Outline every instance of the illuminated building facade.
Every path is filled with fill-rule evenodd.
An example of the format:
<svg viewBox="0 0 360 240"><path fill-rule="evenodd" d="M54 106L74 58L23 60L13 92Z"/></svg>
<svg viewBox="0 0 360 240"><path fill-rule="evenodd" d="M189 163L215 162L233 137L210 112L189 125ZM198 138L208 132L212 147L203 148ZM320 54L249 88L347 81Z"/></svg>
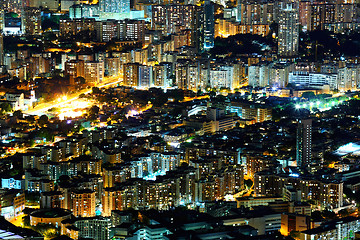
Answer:
<svg viewBox="0 0 360 240"><path fill-rule="evenodd" d="M111 221L109 218L97 217L93 217L89 218L81 218L75 221L73 225L78 229L78 237L81 238L88 238L100 240L108 240L109 238L109 234L111 226Z"/></svg>
<svg viewBox="0 0 360 240"><path fill-rule="evenodd" d="M358 232L360 228L360 222L359 218L348 216L350 217L341 218L337 220L332 221L315 228L304 231L300 233L300 238L305 240L316 239L328 239L345 238L352 239L356 238L355 236L356 232Z"/></svg>
<svg viewBox="0 0 360 240"><path fill-rule="evenodd" d="M263 63L254 64L248 67L248 82L250 86L257 87L264 87L269 86L270 74L270 63L268 62L261 62Z"/></svg>
<svg viewBox="0 0 360 240"><path fill-rule="evenodd" d="M111 20L106 20L108 21L97 21L95 24L95 25L97 40L101 42L108 42L117 37L117 26L116 22Z"/></svg>
<svg viewBox="0 0 360 240"><path fill-rule="evenodd" d="M299 39L299 27L298 4L294 3L288 3L284 2L279 11L279 15L278 38L278 55L282 57L292 57L298 55Z"/></svg>
<svg viewBox="0 0 360 240"><path fill-rule="evenodd" d="M75 35L83 31L87 31L94 32L95 30L95 19L61 19L60 22L60 34L63 36L68 34Z"/></svg>
<svg viewBox="0 0 360 240"><path fill-rule="evenodd" d="M127 63L129 64L124 64L124 84L128 86L137 87L139 84L139 64L135 63Z"/></svg>
<svg viewBox="0 0 360 240"><path fill-rule="evenodd" d="M22 12L21 16L22 24L22 32L27 35L40 35L41 31L41 13L40 9L36 8L25 8Z"/></svg>
<svg viewBox="0 0 360 240"><path fill-rule="evenodd" d="M79 77L83 77L85 76L84 61L82 60L72 60L65 62L65 73L69 76L70 80L70 84L73 85L75 84L75 79Z"/></svg>
<svg viewBox="0 0 360 240"><path fill-rule="evenodd" d="M262 25L271 24L276 18L276 3L272 1L263 2L259 1L249 0L238 0L237 5L237 21L242 25Z"/></svg>
<svg viewBox="0 0 360 240"><path fill-rule="evenodd" d="M168 87L172 85L172 79L170 78L172 73L172 64L163 62L163 63L158 64L153 66L153 70L154 86L157 87Z"/></svg>
<svg viewBox="0 0 360 240"><path fill-rule="evenodd" d="M259 105L253 104L249 104L233 102L226 108L231 112L234 113L239 117L243 119L252 120L256 123L272 120L272 109Z"/></svg>
<svg viewBox="0 0 360 240"><path fill-rule="evenodd" d="M296 153L296 157L297 165L300 167L307 167L311 163L312 155L312 120L310 119L302 119L304 120L299 120L297 130Z"/></svg>
<svg viewBox="0 0 360 240"><path fill-rule="evenodd" d="M130 0L99 0L99 3L100 11L107 13L129 13L130 11Z"/></svg>
<svg viewBox="0 0 360 240"><path fill-rule="evenodd" d="M248 25L241 24L237 22L231 20L223 19L219 19L218 23L215 24L215 37L225 37L225 38L233 35L242 34L254 34L258 35L265 36L268 34L270 29L268 24Z"/></svg>
<svg viewBox="0 0 360 240"><path fill-rule="evenodd" d="M120 59L115 57L109 57L105 58L105 70L107 74L107 75L116 77L120 75L120 67L121 69L120 63Z"/></svg>
<svg viewBox="0 0 360 240"><path fill-rule="evenodd" d="M338 80L337 89L341 91L353 91L358 89L360 85L360 68L356 65L352 66L350 65L339 69L338 72Z"/></svg>
<svg viewBox="0 0 360 240"><path fill-rule="evenodd" d="M139 41L143 42L145 37L145 21L141 20L131 20L125 19L127 20L121 20L117 22L118 27L117 30L117 36L119 40L126 41Z"/></svg>
<svg viewBox="0 0 360 240"><path fill-rule="evenodd" d="M152 66L140 65L139 68L139 84L138 86L142 88L148 88L153 85L153 71Z"/></svg>
<svg viewBox="0 0 360 240"><path fill-rule="evenodd" d="M192 5L152 5L152 17L151 26L153 30L160 30L164 35L168 35L179 32L180 30L191 29L193 28L195 19L196 6Z"/></svg>
<svg viewBox="0 0 360 240"><path fill-rule="evenodd" d="M181 89L186 89L191 90L196 92L199 88L199 79L198 68L197 64L189 60L180 60L175 63L175 71L176 85Z"/></svg>
<svg viewBox="0 0 360 240"><path fill-rule="evenodd" d="M76 190L71 193L71 209L74 216L85 217L91 217L95 216L95 192L90 190Z"/></svg>
<svg viewBox="0 0 360 240"><path fill-rule="evenodd" d="M211 69L210 70L210 87L213 88L220 89L222 88L233 89L233 82L234 74L234 70L233 66L219 66Z"/></svg>
<svg viewBox="0 0 360 240"><path fill-rule="evenodd" d="M104 70L105 72L104 66L104 62L98 62L92 61L94 62L85 62L84 65L85 72L84 77L87 83L97 83L102 82L102 81L104 77Z"/></svg>
<svg viewBox="0 0 360 240"><path fill-rule="evenodd" d="M313 87L317 88L321 87L328 84L331 90L337 89L337 82L338 75L336 74L326 74L318 73L298 72L291 72L289 75L289 83L291 83L297 86L306 87Z"/></svg>
<svg viewBox="0 0 360 240"><path fill-rule="evenodd" d="M306 177L302 177L301 175L294 174L291 176L283 176L272 173L265 171L255 173L254 180L254 190L255 196L282 196L284 187L290 185L296 190L299 190L301 194L301 201L313 200L318 204L323 207L339 207L343 206L343 191L344 183L340 181L333 180L315 179L310 179Z"/></svg>

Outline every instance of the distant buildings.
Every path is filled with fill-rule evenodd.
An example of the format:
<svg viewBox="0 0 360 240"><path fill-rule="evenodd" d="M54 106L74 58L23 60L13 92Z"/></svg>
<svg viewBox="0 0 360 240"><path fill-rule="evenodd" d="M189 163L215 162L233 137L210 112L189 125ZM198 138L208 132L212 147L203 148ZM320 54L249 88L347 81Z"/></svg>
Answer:
<svg viewBox="0 0 360 240"><path fill-rule="evenodd" d="M311 179L307 176L296 176L298 175L289 176L278 174L269 173L265 171L261 172L256 172L254 179L254 190L256 196L280 196L283 194L283 190L284 186L291 185L294 189L298 189L301 193L301 201L313 200L318 204L325 207L327 206L331 206L335 208L343 206L343 191L344 183L340 181L335 180L331 180Z"/></svg>
<svg viewBox="0 0 360 240"><path fill-rule="evenodd" d="M87 108L88 113L81 117L59 120L55 117L45 122L44 118L20 117L19 111L1 121L0 155L10 157L1 161L1 213L8 221L20 216L31 196L38 196L31 203L41 208L30 213L30 225L40 227L45 223L57 227L62 234L74 239L87 238L103 240L119 238L124 239L250 239L254 236L280 232L286 235L299 231L302 239L352 237L359 227L358 219L347 218L315 228L309 219L312 209L339 209L352 203L344 195L348 189L356 193L360 188L357 158L346 158L330 164L324 158L338 142L337 133L349 133L349 143L357 138L358 116L344 104L336 111L317 111L317 107L339 104L353 97L360 86L359 57L342 56L337 51L342 42L336 42L337 36L360 27L357 18L358 6L353 2L336 3L242 0L226 3L222 0L189 1L169 0L150 1L110 0L88 1L58 0L7 1L0 13L0 28L6 37L5 42L18 38L15 50L3 45L4 36L0 33L0 83L3 90L0 107L26 111L36 101L35 92L42 99L58 98L68 91L69 102L78 92L93 92L78 97L100 107ZM332 30L336 52L321 52L321 43L300 39L301 31ZM313 139L313 120L304 118L296 122L299 114L307 115L300 108L309 109L316 122ZM40 114L56 115L61 107L60 98L54 107ZM324 92L324 103L305 96ZM59 30L41 28L59 20ZM354 145L350 144L341 148L352 152ZM344 96L327 98L326 94L334 93ZM110 82L118 85L107 90ZM239 34L252 34L257 36L235 36Z"/></svg>
<svg viewBox="0 0 360 240"><path fill-rule="evenodd" d="M275 20L277 16L276 11L277 8L276 3L271 1L265 2L255 1L252 0L248 1L237 1L237 11L236 20L242 25L251 25L249 26L257 25L261 25L270 24Z"/></svg>

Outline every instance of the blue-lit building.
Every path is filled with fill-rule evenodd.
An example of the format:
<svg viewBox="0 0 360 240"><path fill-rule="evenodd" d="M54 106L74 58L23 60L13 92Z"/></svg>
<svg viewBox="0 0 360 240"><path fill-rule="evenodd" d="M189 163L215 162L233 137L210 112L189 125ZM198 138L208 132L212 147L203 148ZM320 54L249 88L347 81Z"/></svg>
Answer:
<svg viewBox="0 0 360 240"><path fill-rule="evenodd" d="M20 179L8 178L2 178L1 181L1 187L4 189L24 189L24 180Z"/></svg>

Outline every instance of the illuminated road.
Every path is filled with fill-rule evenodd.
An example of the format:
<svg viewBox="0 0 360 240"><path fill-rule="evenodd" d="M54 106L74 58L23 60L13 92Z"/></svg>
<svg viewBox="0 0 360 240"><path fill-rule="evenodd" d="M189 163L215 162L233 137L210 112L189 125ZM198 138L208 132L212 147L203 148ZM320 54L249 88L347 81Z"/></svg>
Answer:
<svg viewBox="0 0 360 240"><path fill-rule="evenodd" d="M23 217L25 216L23 213L21 214L15 218L13 218L10 222L16 226L19 227L23 227Z"/></svg>
<svg viewBox="0 0 360 240"><path fill-rule="evenodd" d="M251 177L247 175L244 175L244 180L251 180L252 182L252 186L250 188L246 188L243 190L233 195L233 199L238 199L236 198L251 196L252 191L253 193L254 183L254 179Z"/></svg>
<svg viewBox="0 0 360 240"><path fill-rule="evenodd" d="M70 103L73 101L78 99L81 94L87 94L92 92L92 89L83 89L76 93L71 94L64 100L59 101L55 100L47 103L43 103L36 106L32 109L23 112L24 114L33 115L40 115L38 116L45 114L49 109L54 108L60 107L62 105L66 103ZM103 88L111 86L120 83L120 77L110 77L112 78L107 78L106 81L95 87L102 88Z"/></svg>
<svg viewBox="0 0 360 240"><path fill-rule="evenodd" d="M180 102L187 102L195 100L198 100L207 99L211 97L208 95L203 95L205 96L191 97L184 97L184 99Z"/></svg>

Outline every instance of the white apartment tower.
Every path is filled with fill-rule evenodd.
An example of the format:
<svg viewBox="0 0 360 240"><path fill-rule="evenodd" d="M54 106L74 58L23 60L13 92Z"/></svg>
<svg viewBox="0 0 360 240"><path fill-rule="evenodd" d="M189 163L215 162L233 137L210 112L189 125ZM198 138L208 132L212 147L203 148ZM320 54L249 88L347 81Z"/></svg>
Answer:
<svg viewBox="0 0 360 240"><path fill-rule="evenodd" d="M299 37L299 20L298 7L298 3L290 2L282 2L279 12L278 40L278 53L280 57L292 57L298 55Z"/></svg>

